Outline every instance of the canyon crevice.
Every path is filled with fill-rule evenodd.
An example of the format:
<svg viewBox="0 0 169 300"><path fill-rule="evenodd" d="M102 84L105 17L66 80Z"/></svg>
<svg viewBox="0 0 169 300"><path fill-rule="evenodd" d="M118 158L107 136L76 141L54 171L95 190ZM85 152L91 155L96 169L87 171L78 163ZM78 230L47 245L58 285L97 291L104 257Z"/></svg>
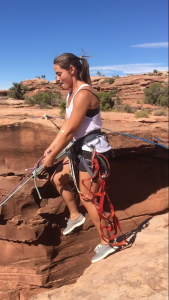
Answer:
<svg viewBox="0 0 169 300"><path fill-rule="evenodd" d="M68 209L62 199L45 176L39 174L37 182L43 200L39 199L32 180L28 183L0 208L0 299L26 300L38 293L45 291L49 288L58 287L75 282L83 272L90 264L94 248L99 242L99 237L84 207L80 205L77 195L76 196L80 212L85 215L86 221L83 226L68 236L63 236L62 231L66 224L65 217L69 217ZM153 215L164 213L168 210L168 170L167 166L168 150L159 146L149 144L142 140L138 140L115 133L110 133L108 138L116 156L111 162L111 173L107 182L108 187L107 191L114 206L117 215L121 223L122 231L126 233L136 229L140 224ZM43 154L46 149L55 136L57 131L52 124L43 119L32 119L25 117L26 119L5 121L0 127L0 200L22 179L25 173L25 169L33 166ZM103 122L103 127L116 129L118 127L119 131L123 128L124 133L133 135L152 140L156 137L168 140L167 121L147 124L135 122L136 123L125 122L119 126L119 121L110 123Z"/></svg>

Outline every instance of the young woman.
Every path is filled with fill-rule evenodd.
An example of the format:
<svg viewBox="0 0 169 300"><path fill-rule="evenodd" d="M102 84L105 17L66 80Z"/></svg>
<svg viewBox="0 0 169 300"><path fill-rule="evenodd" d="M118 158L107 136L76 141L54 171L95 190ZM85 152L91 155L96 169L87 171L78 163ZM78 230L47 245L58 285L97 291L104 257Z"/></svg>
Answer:
<svg viewBox="0 0 169 300"><path fill-rule="evenodd" d="M70 89L66 103L66 113L64 123L55 139L45 152L44 164L44 168L50 167L54 164L55 158L72 140L74 140L79 153L86 159L91 159L91 149L88 144L95 144L96 151L102 153L108 160L110 157L110 147L104 137L98 137L102 124L100 114L99 100L94 90L90 85L91 83L88 63L84 55L82 57L78 57L70 53L66 53L54 59L54 69L57 76L57 81L61 84L63 89ZM81 214L79 214L73 193L68 183L70 180L70 168L68 158L65 158L59 165L52 177L52 182L65 201L70 211L70 217L68 221L67 226L63 232L64 235L68 234L76 227L82 225L85 221L85 217ZM90 177L83 164L79 162L79 188L83 195L89 195L86 199L80 195L80 200L85 207L89 214L100 236L101 237L99 216L93 202L94 198L82 184L82 180ZM101 242L95 249L96 253L92 259L92 263L99 261L115 251L115 247L112 247L101 238ZM98 183L92 183L92 191L97 193ZM90 188L90 180L84 183ZM86 144L85 142L90 140L91 142ZM107 236L107 231L103 233Z"/></svg>

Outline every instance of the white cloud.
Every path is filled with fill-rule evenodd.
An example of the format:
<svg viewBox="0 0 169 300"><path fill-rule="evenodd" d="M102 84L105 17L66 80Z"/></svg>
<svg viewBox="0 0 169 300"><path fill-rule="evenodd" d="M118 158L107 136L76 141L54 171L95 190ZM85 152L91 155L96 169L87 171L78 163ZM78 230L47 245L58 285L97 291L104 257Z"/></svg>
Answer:
<svg viewBox="0 0 169 300"><path fill-rule="evenodd" d="M112 73L119 72L117 73L121 72L124 74L137 74L151 72L155 69L156 69L159 71L167 71L169 67L165 66L164 66L160 63L141 63L139 64L132 64L116 65L102 66L98 66L90 67L90 73L92 74L96 74L97 71L102 72L106 75L107 74L112 75Z"/></svg>
<svg viewBox="0 0 169 300"><path fill-rule="evenodd" d="M169 45L169 43L167 42L161 42L157 43L147 43L135 45L130 46L130 47L143 48L167 48Z"/></svg>

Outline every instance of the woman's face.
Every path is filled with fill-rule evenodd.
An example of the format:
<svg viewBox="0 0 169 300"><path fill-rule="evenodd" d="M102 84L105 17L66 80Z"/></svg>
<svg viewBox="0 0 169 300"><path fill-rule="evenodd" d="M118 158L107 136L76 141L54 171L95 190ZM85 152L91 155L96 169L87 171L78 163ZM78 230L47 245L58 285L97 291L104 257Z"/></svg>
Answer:
<svg viewBox="0 0 169 300"><path fill-rule="evenodd" d="M56 77L57 83L58 81L61 85L63 89L70 89L72 86L73 81L72 80L72 76L71 71L67 71L67 70L61 68L59 65L55 64L54 65L54 70L56 74Z"/></svg>

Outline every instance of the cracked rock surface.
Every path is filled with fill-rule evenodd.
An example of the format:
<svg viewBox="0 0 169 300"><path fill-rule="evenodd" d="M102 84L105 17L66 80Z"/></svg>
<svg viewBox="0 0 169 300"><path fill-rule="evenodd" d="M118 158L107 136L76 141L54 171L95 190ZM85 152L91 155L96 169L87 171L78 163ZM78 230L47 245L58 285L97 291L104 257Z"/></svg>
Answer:
<svg viewBox="0 0 169 300"><path fill-rule="evenodd" d="M64 202L47 179L39 176L37 183L43 200L39 200L32 180L0 208L0 300L27 300L35 295L48 290L65 285L69 292L70 285L76 281L90 264L91 259L94 254L94 248L99 242L99 237L86 211L80 204L77 196L79 210L86 218L86 222L78 229L68 236L63 236L62 231L66 224L65 217L69 217L68 210ZM165 212L168 208L168 172L167 163L168 153L166 149L148 144L141 140L131 139L114 133L109 135L110 144L114 150L116 157L111 163L111 173L107 183L109 187L107 191L113 204L120 221L123 232L127 233L137 229L140 224L153 215ZM43 155L44 151L56 135L56 130L52 124L41 118L31 118L32 115L42 116L42 110L29 108L5 109L0 109L0 201L23 177L26 168L32 167ZM153 140L155 136L168 140L168 125L166 117L156 118L156 122L147 124L135 122L126 114L121 117L117 114L104 113L103 127ZM110 275L106 275L107 281L113 278L112 285L115 286L116 278L113 272L118 268L124 252L123 262L125 262L127 253L132 252L136 244L131 248L117 253L112 257L119 260L117 265L114 260ZM104 267L105 260L96 265L96 273ZM92 285L87 282L88 287L83 293L90 296ZM124 283L128 284L130 280L125 272ZM150 293L152 297L162 297L160 293ZM102 295L98 293L98 299L104 299ZM61 125L63 121L58 119L57 124ZM120 274L127 271L122 269L122 262ZM140 243L139 249L143 248L143 243ZM159 235L163 241L161 230ZM139 284L143 279L139 276ZM52 111L44 112L50 115ZM59 113L53 109L52 113ZM76 298L81 296L80 291ZM139 257L139 250L136 255ZM147 229L140 233L144 233Z"/></svg>
<svg viewBox="0 0 169 300"><path fill-rule="evenodd" d="M115 253L103 260L92 265L85 270L82 276L78 279L76 283L71 285L66 286L43 293L31 298L31 300L66 300L91 300L95 299L100 300L118 300L122 299L129 300L133 299L134 300L168 300L168 214L156 216L149 221L146 228L140 227L138 232L132 233L135 240L132 247Z"/></svg>

